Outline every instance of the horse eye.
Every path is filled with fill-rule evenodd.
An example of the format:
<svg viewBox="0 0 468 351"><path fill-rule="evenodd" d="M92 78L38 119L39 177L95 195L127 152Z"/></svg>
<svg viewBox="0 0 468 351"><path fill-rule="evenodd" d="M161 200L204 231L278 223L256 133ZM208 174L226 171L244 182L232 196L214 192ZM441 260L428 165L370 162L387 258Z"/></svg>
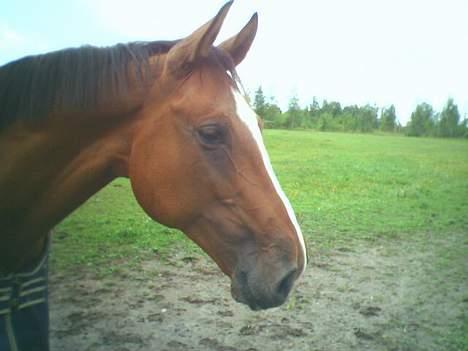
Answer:
<svg viewBox="0 0 468 351"><path fill-rule="evenodd" d="M225 139L225 135L224 130L221 126L213 124L209 124L211 125L206 125L199 128L197 132L198 132L198 136L202 144L209 147L216 146L224 143Z"/></svg>

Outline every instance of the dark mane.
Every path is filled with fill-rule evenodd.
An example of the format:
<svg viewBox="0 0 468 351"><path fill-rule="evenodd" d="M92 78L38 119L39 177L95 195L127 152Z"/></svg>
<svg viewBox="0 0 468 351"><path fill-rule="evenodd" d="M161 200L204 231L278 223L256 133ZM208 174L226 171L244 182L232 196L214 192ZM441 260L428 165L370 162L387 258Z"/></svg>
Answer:
<svg viewBox="0 0 468 351"><path fill-rule="evenodd" d="M149 67L148 58L153 55L167 52L177 41L158 41L156 42L140 42L123 44L102 48L87 46L62 50L41 55L29 56L12 62L0 67L0 131L18 119L28 120L45 118L51 111L63 111L65 108L69 110L87 111L95 107L102 92L114 97L119 97L126 93L130 83L128 72L129 63L135 64L136 70L143 84L149 75L145 74Z"/></svg>
<svg viewBox="0 0 468 351"><path fill-rule="evenodd" d="M19 119L27 121L40 120L46 118L51 112L78 111L86 112L95 109L103 96L117 99L125 96L134 77L130 78L128 66L131 62L135 66L138 80L142 87L148 86L144 83L153 78L149 73L149 57L168 52L178 41L156 41L154 42L137 42L102 48L90 46L66 49L41 55L29 56L12 62L0 67L0 131ZM213 47L210 55L214 62L230 73L233 85L237 87L242 87L231 58L224 50Z"/></svg>

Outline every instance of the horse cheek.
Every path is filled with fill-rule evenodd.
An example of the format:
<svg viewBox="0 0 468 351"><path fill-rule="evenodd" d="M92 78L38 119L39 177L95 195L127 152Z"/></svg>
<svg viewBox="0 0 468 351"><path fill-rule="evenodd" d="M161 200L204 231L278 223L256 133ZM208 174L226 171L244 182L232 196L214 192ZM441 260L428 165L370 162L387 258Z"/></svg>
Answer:
<svg viewBox="0 0 468 351"><path fill-rule="evenodd" d="M137 201L144 210L151 218L160 223L170 227L181 228L193 203L190 189L187 183L188 178L184 178L184 160L180 147L177 142L176 138L154 138L150 141L146 138L140 142L135 143L129 165L129 174L132 188Z"/></svg>

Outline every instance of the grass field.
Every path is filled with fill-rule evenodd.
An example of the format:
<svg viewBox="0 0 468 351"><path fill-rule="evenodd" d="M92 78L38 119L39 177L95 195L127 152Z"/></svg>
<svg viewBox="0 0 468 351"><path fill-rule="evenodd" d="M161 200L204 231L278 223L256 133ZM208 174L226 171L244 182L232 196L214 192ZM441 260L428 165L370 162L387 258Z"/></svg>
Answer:
<svg viewBox="0 0 468 351"><path fill-rule="evenodd" d="M266 130L264 135L273 165L284 189L293 204L309 246L316 248L331 248L358 240L376 240L382 238L407 238L424 235L444 236L454 232L468 233L468 142L464 140L413 138L393 136L329 133L320 133L309 131ZM108 267L102 263L131 257L135 260L151 251L163 255L176 244L187 250L194 250L193 245L180 233L157 224L147 217L134 200L128 180L119 178L93 197L58 226L53 242L61 248L52 258L53 263L59 267L80 264L98 268Z"/></svg>
<svg viewBox="0 0 468 351"><path fill-rule="evenodd" d="M270 332L273 319L289 335L294 328L305 328L309 333L295 339L296 345L291 347L283 336L284 345L276 348L270 334L257 345L261 349L288 349L309 350L305 345L315 345L318 349L330 349L330 342L335 343L338 350L468 350L468 317L466 313L468 272L467 250L468 244L468 141L462 140L423 139L386 135L367 135L274 130L266 130L265 138L275 170L296 211L309 247L309 267L286 306L269 314L244 314L242 308L232 306L232 316L225 330L219 329L220 317L228 308L225 302L200 304L202 300L215 301L228 293L222 288L226 282L206 281L204 267L197 277L195 267L203 261L215 271L214 264L198 255L200 251L180 232L163 227L147 217L135 201L127 179L116 180L92 198L56 228L51 258L55 309L52 315L55 325L53 341L57 343L71 343L59 349L76 349L82 338L75 328L89 326L89 332L100 329L89 320L106 325L96 335L97 345L113 340L106 337L110 322L130 321L126 304L119 318L108 315L116 308L104 304L124 292L148 302L149 310L139 309L135 321L146 321L145 316L164 307L171 298L194 294L192 285L200 286L195 305L179 299L175 302L186 314L198 316L190 330L190 339L208 340L206 330L216 330L216 340L240 339L247 342L249 337L237 334L248 326L264 323ZM167 343L171 340L187 341L177 334L181 316L154 329L151 323L137 322L132 340L145 340L147 331L153 343ZM98 289L91 310L84 299L81 310L77 304L89 288L100 284L114 289ZM186 258L194 262L192 269L183 269ZM69 337L60 336L64 325L69 325ZM148 276L148 262L159 268ZM62 287L69 276L73 290ZM311 331L310 326L318 315L320 320ZM213 308L209 321L204 308ZM164 286L164 277L170 277L170 283ZM154 301L155 290L161 295ZM81 290L76 285L77 278L80 282ZM173 256L174 250L183 251Z"/></svg>

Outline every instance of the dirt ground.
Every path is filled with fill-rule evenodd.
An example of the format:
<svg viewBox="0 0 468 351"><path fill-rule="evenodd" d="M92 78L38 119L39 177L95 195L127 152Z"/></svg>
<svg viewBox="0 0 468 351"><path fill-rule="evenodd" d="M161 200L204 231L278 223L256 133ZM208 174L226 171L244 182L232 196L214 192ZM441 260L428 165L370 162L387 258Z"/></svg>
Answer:
<svg viewBox="0 0 468 351"><path fill-rule="evenodd" d="M448 239L404 242L400 241L388 241L375 244L363 243L324 252L312 252L308 269L285 306L267 311L253 312L231 299L228 279L222 275L211 261L200 255L185 256L178 253L168 260L149 260L136 267L119 269L113 275L101 278L85 270L77 272L50 272L51 351L120 351L165 350L252 351L275 350L320 351L331 350L412 350L466 350L467 311L468 303L468 259L454 261L443 255L456 246L466 249L468 245L466 234L460 234Z"/></svg>

